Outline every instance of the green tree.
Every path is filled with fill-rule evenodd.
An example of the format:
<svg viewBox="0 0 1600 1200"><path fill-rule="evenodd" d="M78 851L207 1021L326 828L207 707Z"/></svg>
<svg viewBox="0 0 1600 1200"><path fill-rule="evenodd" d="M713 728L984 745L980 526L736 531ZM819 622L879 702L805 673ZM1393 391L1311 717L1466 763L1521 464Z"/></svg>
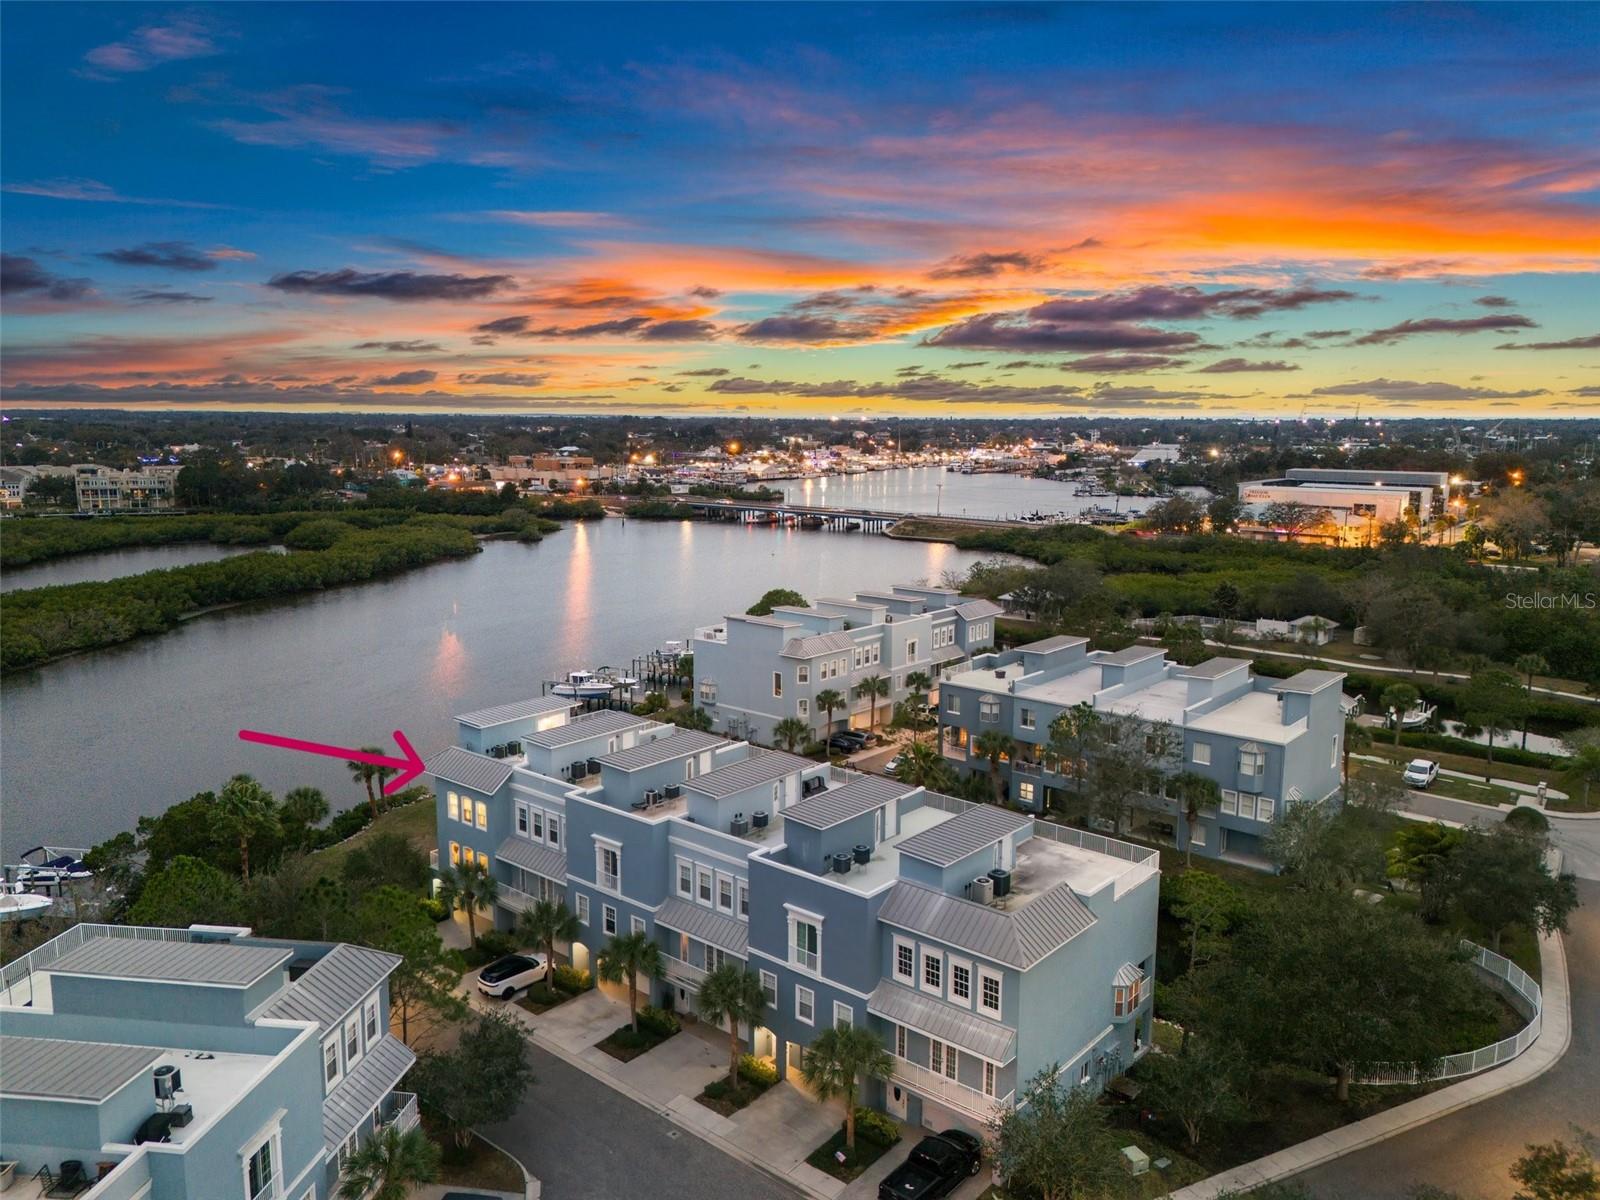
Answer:
<svg viewBox="0 0 1600 1200"><path fill-rule="evenodd" d="M936 747L925 743L913 742L901 751L899 764L894 774L898 782L915 787L922 787L937 791L945 790L950 784L950 769Z"/></svg>
<svg viewBox="0 0 1600 1200"><path fill-rule="evenodd" d="M1544 840L1528 836L1501 824L1488 832L1467 828L1449 861L1447 890L1451 901L1461 915L1489 933L1491 949L1498 952L1505 929L1517 923L1542 933L1565 932L1569 915L1578 905L1575 877L1570 874L1552 875L1547 867Z"/></svg>
<svg viewBox="0 0 1600 1200"><path fill-rule="evenodd" d="M380 1129L347 1159L339 1187L340 1200L405 1200L416 1186L434 1182L438 1177L440 1150L418 1127L403 1131L391 1124Z"/></svg>
<svg viewBox="0 0 1600 1200"><path fill-rule="evenodd" d="M827 730L832 731L834 719L833 715L836 710L846 707L845 697L838 691L830 688L818 692L814 699L816 708L824 712L827 720Z"/></svg>
<svg viewBox="0 0 1600 1200"><path fill-rule="evenodd" d="M1088 703L1080 703L1062 713L1051 722L1046 750L1047 754L1058 761L1064 773L1071 781L1081 800L1086 797L1087 783L1087 758L1097 739L1101 720L1101 714Z"/></svg>
<svg viewBox="0 0 1600 1200"><path fill-rule="evenodd" d="M879 723L877 715L877 700L890 695L891 689L889 680L881 676L873 675L862 679L855 686L854 693L857 698L869 698L871 705L869 716L869 724L875 726Z"/></svg>
<svg viewBox="0 0 1600 1200"><path fill-rule="evenodd" d="M1547 1144L1528 1144L1525 1154L1512 1165L1511 1176L1522 1187L1512 1200L1600 1200L1600 1171L1593 1157L1593 1137L1579 1129L1577 1145L1569 1146L1559 1139Z"/></svg>
<svg viewBox="0 0 1600 1200"><path fill-rule="evenodd" d="M1527 710L1527 697L1515 674L1500 668L1493 668L1474 673L1458 697L1458 708L1464 724L1482 731L1486 739L1486 763L1484 778L1489 781L1494 758L1494 739L1515 729Z"/></svg>
<svg viewBox="0 0 1600 1200"><path fill-rule="evenodd" d="M1207 871L1188 870L1163 880L1169 912L1179 922L1187 941L1187 970L1191 971L1220 955L1226 947L1228 932L1246 907L1244 893L1227 879Z"/></svg>
<svg viewBox="0 0 1600 1200"><path fill-rule="evenodd" d="M1192 833L1204 810L1216 810L1220 802L1220 787L1216 782L1196 772L1185 770L1172 777L1169 782L1180 813L1184 820L1184 828L1181 834L1186 866L1192 863Z"/></svg>
<svg viewBox="0 0 1600 1200"><path fill-rule="evenodd" d="M738 1069L740 1050L739 1025L744 1024L754 1030L765 1018L766 1000L759 975L730 960L712 970L700 983L697 1000L700 1015L710 1023L728 1027L730 1046L729 1069L729 1088L736 1090L740 1087Z"/></svg>
<svg viewBox="0 0 1600 1200"><path fill-rule="evenodd" d="M439 896L452 911L461 911L466 915L469 925L469 940L473 947L477 946L476 917L480 910L492 908L498 898L499 890L498 883L483 865L477 862L452 865L442 880Z"/></svg>
<svg viewBox="0 0 1600 1200"><path fill-rule="evenodd" d="M798 744L808 739L810 735L809 726L797 717L787 717L774 724L772 735L775 742L781 744L788 752L793 752Z"/></svg>
<svg viewBox="0 0 1600 1200"><path fill-rule="evenodd" d="M555 960L555 944L559 941L571 943L580 936L581 926L577 918L562 902L546 899L537 902L519 915L514 934L520 942L544 948L547 968L553 972Z"/></svg>
<svg viewBox="0 0 1600 1200"><path fill-rule="evenodd" d="M998 803L1002 797L1003 785L1000 773L1000 762L1003 757L1008 760L1016 753L1016 743L1009 735L999 730L985 730L974 742L973 748L976 755L987 761L989 778L994 800Z"/></svg>
<svg viewBox="0 0 1600 1200"><path fill-rule="evenodd" d="M240 774L233 777L218 794L216 804L219 823L237 842L242 877L247 883L250 878L250 844L256 837L279 833L280 825L276 804L272 795L248 774Z"/></svg>
<svg viewBox="0 0 1600 1200"><path fill-rule="evenodd" d="M408 1043L414 1026L421 1032L462 1018L467 1012L465 1001L454 991L460 976L459 956L446 949L432 920L422 910L415 895L393 886L381 886L360 901L356 922L360 944L399 956L401 961L389 978L391 1007L400 1016L402 1040Z"/></svg>
<svg viewBox="0 0 1600 1200"><path fill-rule="evenodd" d="M1089 1088L1069 1088L1059 1065L1051 1065L1028 1081L1021 1105L1000 1107L989 1122L995 1167L1009 1192L1051 1200L1099 1200L1121 1194L1125 1185L1118 1139L1108 1127L1108 1110L1098 1102Z"/></svg>
<svg viewBox="0 0 1600 1200"><path fill-rule="evenodd" d="M1147 721L1134 715L1101 713L1093 728L1086 769L1089 797L1094 815L1123 831L1134 807L1148 803L1162 791L1165 774L1182 755L1182 734L1164 721Z"/></svg>
<svg viewBox="0 0 1600 1200"><path fill-rule="evenodd" d="M1236 496L1222 495L1212 500L1207 506L1207 514L1213 534L1230 532L1242 516L1243 506ZM1233 614L1218 613L1226 618Z"/></svg>
<svg viewBox="0 0 1600 1200"><path fill-rule="evenodd" d="M324 876L312 883L301 896L300 903L308 919L315 923L318 940L331 941L334 931L348 913L350 900L348 891L341 881L329 876Z"/></svg>
<svg viewBox="0 0 1600 1200"><path fill-rule="evenodd" d="M876 1034L862 1026L846 1025L830 1027L819 1034L807 1048L801 1063L801 1076L821 1101L842 1097L845 1109L845 1145L847 1154L853 1154L855 1146L855 1111L859 1080L886 1080L893 1074L894 1061Z"/></svg>
<svg viewBox="0 0 1600 1200"><path fill-rule="evenodd" d="M1247 1063L1238 1048L1207 1038L1196 1038L1179 1054L1151 1054L1144 1062L1151 1106L1170 1113L1183 1125L1191 1147L1199 1147L1204 1133L1244 1119L1250 1114L1242 1094Z"/></svg>
<svg viewBox="0 0 1600 1200"><path fill-rule="evenodd" d="M424 1051L410 1074L422 1108L447 1128L457 1145L464 1148L470 1143L474 1128L504 1121L514 1115L534 1077L527 1041L518 1023L502 1012L480 1014L463 1028L455 1049L444 1053Z"/></svg>
<svg viewBox="0 0 1600 1200"><path fill-rule="evenodd" d="M1341 781L1347 787L1350 781L1350 759L1353 752L1358 749L1364 749L1372 744L1373 736L1369 728L1352 718L1347 718L1344 723L1343 737L1341 747Z"/></svg>
<svg viewBox="0 0 1600 1200"><path fill-rule="evenodd" d="M746 615L757 616L769 616L775 607L796 607L805 608L809 606L803 595L791 589L783 588L775 588L769 590L753 605L747 611Z"/></svg>
<svg viewBox="0 0 1600 1200"><path fill-rule="evenodd" d="M1404 880L1417 889L1419 897L1419 915L1425 922L1436 923L1444 918L1450 899L1450 881L1453 870L1452 857L1464 838L1463 831L1437 822L1406 822L1396 833L1387 854L1388 873L1391 877Z"/></svg>
<svg viewBox="0 0 1600 1200"><path fill-rule="evenodd" d="M932 677L925 671L912 671L905 676L905 684L909 691L909 699L917 711L917 719L912 725L914 741L919 739L922 731L935 725L936 721L924 719L921 712L927 705L933 682Z"/></svg>
<svg viewBox="0 0 1600 1200"><path fill-rule="evenodd" d="M1416 687L1408 683L1391 684L1382 691L1380 698L1380 706L1384 712L1394 722L1394 745L1398 748L1403 727L1403 718L1420 701L1420 693Z"/></svg>
<svg viewBox="0 0 1600 1200"><path fill-rule="evenodd" d="M712 728L713 721L709 713L705 709L698 707L692 707L684 711L680 711L667 714L667 719L681 728L706 732Z"/></svg>
<svg viewBox="0 0 1600 1200"><path fill-rule="evenodd" d="M180 855L149 875L137 901L128 912L133 924L175 927L186 927L195 923L225 924L241 920L244 914L244 896L238 881L210 864L195 858Z"/></svg>
<svg viewBox="0 0 1600 1200"><path fill-rule="evenodd" d="M359 895L380 886L393 885L415 893L426 890L430 877L428 857L404 835L396 832L380 832L359 840L349 851L342 868L342 876L353 892Z"/></svg>
<svg viewBox="0 0 1600 1200"><path fill-rule="evenodd" d="M1570 732L1563 737L1563 743L1568 755L1562 777L1565 786L1580 789L1583 806L1588 808L1591 784L1600 779L1600 732L1592 728L1586 728Z"/></svg>
<svg viewBox="0 0 1600 1200"><path fill-rule="evenodd" d="M1529 722L1533 708L1533 682L1536 676L1547 674L1550 668L1548 662L1542 655L1535 653L1519 655L1514 664L1516 671L1524 677L1525 695L1521 733L1521 748L1526 751Z"/></svg>
<svg viewBox="0 0 1600 1200"><path fill-rule="evenodd" d="M1267 855L1296 884L1309 890L1342 891L1361 883L1380 883L1386 876L1383 841L1377 827L1351 807L1341 811L1328 802L1305 801L1283 805L1262 842Z"/></svg>
<svg viewBox="0 0 1600 1200"><path fill-rule="evenodd" d="M638 1032L638 979L641 974L651 980L658 979L664 970L659 945L642 930L634 933L613 935L597 955L597 973L600 978L613 983L626 983L629 989L630 1021L633 1031Z"/></svg>
<svg viewBox="0 0 1600 1200"><path fill-rule="evenodd" d="M392 771L369 762L351 760L346 764L354 781L360 783L364 786L372 816L376 818L379 814L378 793L375 789L375 781L381 782ZM359 748L363 754L383 755L384 751L381 747L366 746Z"/></svg>
<svg viewBox="0 0 1600 1200"><path fill-rule="evenodd" d="M1177 534L1190 534L1200 532L1206 516L1205 509L1195 501L1181 494L1160 501L1150 507L1144 515L1144 522L1148 528L1160 533Z"/></svg>
<svg viewBox="0 0 1600 1200"><path fill-rule="evenodd" d="M310 849L315 829L329 814L329 805L323 793L318 788L303 786L292 789L284 795L280 808L280 820L287 845L294 849Z"/></svg>

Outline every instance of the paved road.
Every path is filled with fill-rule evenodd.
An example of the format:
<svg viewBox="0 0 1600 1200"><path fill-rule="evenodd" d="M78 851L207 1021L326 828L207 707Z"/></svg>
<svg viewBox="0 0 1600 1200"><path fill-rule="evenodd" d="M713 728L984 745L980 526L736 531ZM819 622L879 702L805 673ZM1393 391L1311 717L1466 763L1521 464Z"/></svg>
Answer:
<svg viewBox="0 0 1600 1200"><path fill-rule="evenodd" d="M484 1132L520 1160L541 1182L543 1200L676 1200L680 1197L708 1200L802 1200L800 1192L728 1156L644 1106L638 1104L536 1046L529 1046L537 1080L516 1117Z"/></svg>

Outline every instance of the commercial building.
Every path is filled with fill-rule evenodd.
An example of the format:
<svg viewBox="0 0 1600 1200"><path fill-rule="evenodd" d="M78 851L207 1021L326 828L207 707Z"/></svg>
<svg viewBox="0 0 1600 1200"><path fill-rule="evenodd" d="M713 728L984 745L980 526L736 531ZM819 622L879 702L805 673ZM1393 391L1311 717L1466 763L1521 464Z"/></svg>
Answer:
<svg viewBox="0 0 1600 1200"><path fill-rule="evenodd" d="M174 464L151 465L134 470L121 470L85 463L74 468L78 512L150 512L168 510L175 508L175 483L182 466Z"/></svg>
<svg viewBox="0 0 1600 1200"><path fill-rule="evenodd" d="M974 748L986 730L1009 735L1017 749L1000 765L1006 798L1034 812L1065 805L1074 784L1076 763L1051 749L1052 724L1081 705L1106 718L1132 718L1146 728L1160 723L1173 729L1171 756L1153 766L1169 778L1187 770L1217 783L1221 804L1189 826L1172 795L1143 794L1132 807L1131 831L1143 839L1173 843L1185 837L1195 853L1263 866L1262 837L1287 806L1336 800L1339 794L1344 716L1340 704L1343 673L1309 669L1283 680L1254 677L1249 660L1220 657L1189 667L1168 661L1162 648L1137 645L1116 652L1090 651L1085 638L1060 636L976 659L970 670L949 676L940 684L940 745L949 762L959 770L988 773L990 765Z"/></svg>
<svg viewBox="0 0 1600 1200"><path fill-rule="evenodd" d="M1136 449L1129 460L1129 465L1136 468L1142 467L1155 463L1169 463L1176 462L1181 458L1182 446L1174 443L1152 443Z"/></svg>
<svg viewBox="0 0 1600 1200"><path fill-rule="evenodd" d="M862 592L849 599L819 598L808 607L780 606L764 617L729 615L718 625L696 629L693 640L697 703L710 714L716 727L734 736L771 742L773 725L787 718L798 718L817 736L840 726L865 727L873 723L874 709L882 720L913 691L906 678L920 673L932 680L951 665L993 645L995 618L1005 610L986 599L964 599L957 590L900 584L885 592ZM855 694L861 681L874 675L888 682L889 694L875 698ZM836 691L845 703L829 712L818 707L818 695Z"/></svg>
<svg viewBox="0 0 1600 1200"><path fill-rule="evenodd" d="M1318 532L1321 537L1344 544L1364 544L1372 541L1384 523L1405 519L1408 513L1424 524L1444 511L1449 499L1449 475L1445 472L1405 471L1367 471L1350 469L1290 468L1283 477L1241 482L1237 494L1247 510L1240 523L1242 532L1273 532L1265 510L1269 505L1290 503L1325 511L1330 521Z"/></svg>
<svg viewBox="0 0 1600 1200"><path fill-rule="evenodd" d="M706 972L732 961L758 975L768 1004L761 1022L740 1034L785 1077L798 1071L808 1044L829 1025L872 1028L894 1057L893 1079L870 1087L864 1100L914 1124L978 1127L1043 1067L1060 1063L1073 1081L1102 1087L1149 1047L1159 874L1155 851L808 759L615 711L574 716L533 701L460 718L462 741L428 760L436 791L440 866L468 861L485 865L500 883L494 918L501 929L541 898L563 900L578 918L580 934L566 952L583 968L614 935L643 932L662 948L665 977L637 981L653 1002L691 1013Z"/></svg>
<svg viewBox="0 0 1600 1200"><path fill-rule="evenodd" d="M0 971L0 1159L16 1163L14 1195L44 1194L30 1181L45 1167L58 1179L86 1176L85 1200L323 1200L336 1196L343 1164L358 1146L386 1123L408 1128L417 1122L416 1097L395 1090L415 1056L389 1029L388 979L400 958L356 946L254 938L247 929L205 926L176 929L79 924Z"/></svg>

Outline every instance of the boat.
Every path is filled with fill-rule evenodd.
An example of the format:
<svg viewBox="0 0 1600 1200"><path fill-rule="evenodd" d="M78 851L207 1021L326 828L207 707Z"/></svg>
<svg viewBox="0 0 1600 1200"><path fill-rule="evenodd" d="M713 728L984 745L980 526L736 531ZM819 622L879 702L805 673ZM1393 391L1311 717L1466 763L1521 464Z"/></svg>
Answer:
<svg viewBox="0 0 1600 1200"><path fill-rule="evenodd" d="M6 880L20 891L60 892L67 884L93 879L93 872L81 861L88 852L85 848L55 847L41 845L24 852L17 863L5 868Z"/></svg>
<svg viewBox="0 0 1600 1200"><path fill-rule="evenodd" d="M0 893L0 922L9 921L19 921L45 915L51 910L54 902L50 897L32 892L11 890L13 886L18 887L22 885L7 885L6 890Z"/></svg>
<svg viewBox="0 0 1600 1200"><path fill-rule="evenodd" d="M565 680L552 686L551 691L554 695L582 700L606 699L619 690L630 690L637 685L638 680L614 671L608 667L602 667L598 671L578 670L569 672Z"/></svg>
<svg viewBox="0 0 1600 1200"><path fill-rule="evenodd" d="M800 528L814 530L824 528L825 522L822 517L813 514L800 517L798 524Z"/></svg>
<svg viewBox="0 0 1600 1200"><path fill-rule="evenodd" d="M1109 490L1099 483L1087 482L1078 485L1074 490L1074 495L1078 497L1106 497L1112 494Z"/></svg>

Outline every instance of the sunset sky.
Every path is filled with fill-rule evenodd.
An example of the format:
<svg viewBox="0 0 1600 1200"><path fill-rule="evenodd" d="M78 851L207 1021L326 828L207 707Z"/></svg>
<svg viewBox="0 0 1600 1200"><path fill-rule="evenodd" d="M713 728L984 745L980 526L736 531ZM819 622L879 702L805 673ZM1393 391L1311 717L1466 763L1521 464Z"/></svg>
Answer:
<svg viewBox="0 0 1600 1200"><path fill-rule="evenodd" d="M402 411L1056 414L1589 415L1600 406L1600 4L1276 5L189 5L8 4L3 49L3 377L8 405Z"/></svg>

